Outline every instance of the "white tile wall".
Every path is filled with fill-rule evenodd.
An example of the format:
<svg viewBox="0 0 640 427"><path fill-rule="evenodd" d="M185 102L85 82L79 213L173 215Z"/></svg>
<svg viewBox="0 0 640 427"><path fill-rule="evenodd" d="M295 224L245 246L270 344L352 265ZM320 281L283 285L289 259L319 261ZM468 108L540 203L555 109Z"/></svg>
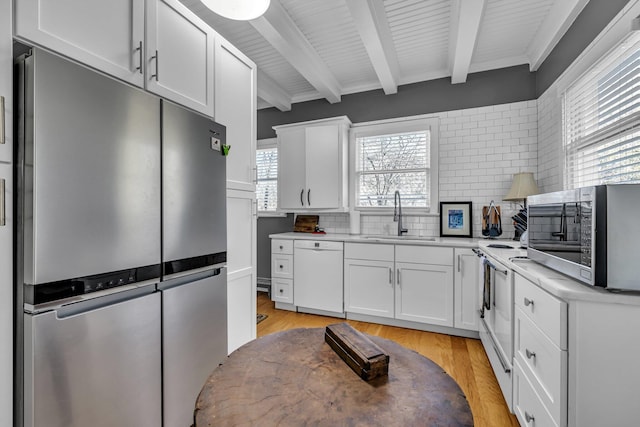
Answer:
<svg viewBox="0 0 640 427"><path fill-rule="evenodd" d="M538 98L538 177L537 184L542 192L548 192L563 190L563 166L562 135L562 101L560 96L553 86Z"/></svg>
<svg viewBox="0 0 640 427"><path fill-rule="evenodd" d="M503 237L512 237L514 231L510 217L520 208L518 204L502 201L502 197L506 195L511 185L513 174L519 172L533 172L536 177L538 166L538 106L535 100L445 112L436 115L440 118L439 159L440 157L439 186L440 201L471 201L473 205L473 236L481 236L481 208L492 200L501 206L502 214ZM439 217L435 215L425 216L406 216L402 219L410 235L439 236ZM363 215L361 219L361 233L366 234L394 234L397 227L391 216ZM345 214L320 215L320 226L330 233L349 233L349 216Z"/></svg>

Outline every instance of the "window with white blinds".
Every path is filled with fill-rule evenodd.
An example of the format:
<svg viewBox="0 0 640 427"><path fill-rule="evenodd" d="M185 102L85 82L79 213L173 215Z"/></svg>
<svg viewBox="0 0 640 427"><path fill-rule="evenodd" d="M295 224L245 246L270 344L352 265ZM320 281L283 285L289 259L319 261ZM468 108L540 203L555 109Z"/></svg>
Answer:
<svg viewBox="0 0 640 427"><path fill-rule="evenodd" d="M611 183L640 182L640 37L636 36L627 40L601 60L590 70L565 91L563 99L564 114L565 186L571 188Z"/></svg>
<svg viewBox="0 0 640 427"><path fill-rule="evenodd" d="M360 210L393 208L395 191L400 191L403 208L418 208L425 213L434 204L432 189L432 132L430 124L433 120L405 120L395 123L377 124L369 126L354 127L352 138L355 144L354 182L355 186L355 204Z"/></svg>
<svg viewBox="0 0 640 427"><path fill-rule="evenodd" d="M278 154L276 146L269 148L257 148L256 153L257 180L256 187L258 212L275 212L277 205L277 182Z"/></svg>

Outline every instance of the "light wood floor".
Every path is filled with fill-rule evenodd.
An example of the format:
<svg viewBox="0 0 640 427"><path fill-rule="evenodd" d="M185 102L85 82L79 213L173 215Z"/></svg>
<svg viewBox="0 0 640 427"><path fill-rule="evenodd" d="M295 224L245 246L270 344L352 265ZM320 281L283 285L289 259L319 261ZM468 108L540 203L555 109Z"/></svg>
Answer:
<svg viewBox="0 0 640 427"><path fill-rule="evenodd" d="M423 355L438 364L455 379L465 394L471 407L476 427L518 427L519 425L514 415L510 414L481 343L477 340L446 335L349 320L348 323L361 332L392 340ZM257 325L257 337L280 331L302 327L323 327L329 324L344 321L340 319L274 309L274 304L264 292L259 292L257 312L269 316Z"/></svg>

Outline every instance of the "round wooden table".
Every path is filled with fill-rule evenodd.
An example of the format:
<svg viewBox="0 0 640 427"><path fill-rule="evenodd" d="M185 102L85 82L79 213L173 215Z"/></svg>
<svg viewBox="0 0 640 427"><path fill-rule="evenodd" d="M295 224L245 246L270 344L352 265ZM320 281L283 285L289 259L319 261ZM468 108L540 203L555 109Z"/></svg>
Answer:
<svg viewBox="0 0 640 427"><path fill-rule="evenodd" d="M210 375L198 398L194 415L195 427L216 426L460 426L473 426L473 417L466 398L456 382L435 363L415 352L386 339L368 335L371 340L378 345L390 356L388 376L367 382L354 373L324 340L324 328L288 330L262 337L243 346L231 354L227 360Z"/></svg>

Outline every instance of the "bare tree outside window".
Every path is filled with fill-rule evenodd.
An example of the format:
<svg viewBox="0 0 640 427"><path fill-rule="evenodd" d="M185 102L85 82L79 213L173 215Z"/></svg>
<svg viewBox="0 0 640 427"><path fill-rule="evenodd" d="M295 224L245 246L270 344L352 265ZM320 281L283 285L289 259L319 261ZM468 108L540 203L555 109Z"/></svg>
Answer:
<svg viewBox="0 0 640 427"><path fill-rule="evenodd" d="M403 207L430 207L430 190L429 175L430 155L429 150L430 136L429 131L422 131L395 134L360 137L356 139L357 149L357 168L358 190L356 201L358 207L370 207L374 208L393 207L394 203L394 194L396 190L401 191Z"/></svg>
<svg viewBox="0 0 640 427"><path fill-rule="evenodd" d="M275 212L277 207L277 181L278 157L277 148L268 148L266 149L257 149L256 154L257 180L256 188L258 207L258 211L265 212Z"/></svg>

